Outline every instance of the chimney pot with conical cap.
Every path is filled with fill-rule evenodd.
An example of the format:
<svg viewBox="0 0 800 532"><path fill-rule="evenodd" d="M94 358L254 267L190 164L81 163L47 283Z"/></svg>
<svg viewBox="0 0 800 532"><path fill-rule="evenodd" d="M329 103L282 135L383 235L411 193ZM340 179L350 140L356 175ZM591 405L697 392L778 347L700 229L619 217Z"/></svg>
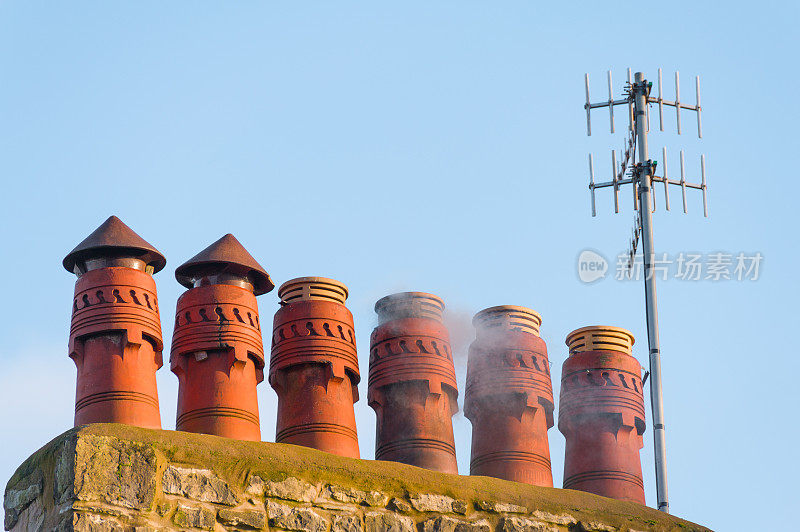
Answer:
<svg viewBox="0 0 800 532"><path fill-rule="evenodd" d="M244 440L261 440L256 387L263 379L264 356L256 296L271 290L274 286L267 272L245 249L232 234L227 234L177 268L175 274L178 281L189 289L178 299L171 355L171 369L179 379L178 406L176 428L183 431L210 434Z"/></svg>
<svg viewBox="0 0 800 532"><path fill-rule="evenodd" d="M63 259L63 267L77 275L70 330L69 352L77 367L75 426L100 422L129 424L149 428L161 428L155 372L161 367L163 346L156 289L152 274L162 269L166 263L164 256L115 216L111 216Z"/></svg>

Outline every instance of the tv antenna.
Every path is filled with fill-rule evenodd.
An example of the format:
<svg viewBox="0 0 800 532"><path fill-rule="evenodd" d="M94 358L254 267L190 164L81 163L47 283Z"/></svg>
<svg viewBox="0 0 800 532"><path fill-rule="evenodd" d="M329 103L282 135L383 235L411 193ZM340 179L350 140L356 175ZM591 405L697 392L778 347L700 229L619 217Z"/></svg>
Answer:
<svg viewBox="0 0 800 532"><path fill-rule="evenodd" d="M651 97L652 82L646 80L643 73L637 72L632 80L629 68L623 98L614 99L611 71L608 71L608 100L591 104L589 92L589 76L585 75L586 93L587 135L591 135L591 110L608 106L611 134L615 131L614 106L627 106L628 125L625 141L617 161L617 151L612 150L612 181L595 183L593 157L589 154L591 206L592 216L596 216L595 190L605 188L613 188L615 213L619 213L619 191L622 186L630 184L633 192L633 206L637 214L628 255L628 268L633 267L639 241L641 238L644 271L645 299L649 353L650 390L654 433L655 466L658 510L669 512L661 370L659 330L658 325L656 287L653 265L655 256L653 243L652 214L655 210L653 183L663 183L666 210L670 210L669 185L680 186L682 194L683 210L687 213L686 192L688 188L702 191L704 215L708 217L705 157L701 156L701 184L686 182L684 152L680 150L680 180L670 178L667 172L666 147L663 148L663 171L661 176L656 175L657 161L649 159L647 136L650 128L649 105L658 105L660 130L664 131L664 106L675 107L677 131L681 135L681 110L696 111L698 137L702 139L702 133L699 77L696 77L696 104L692 105L681 102L679 72L675 73L675 101L664 100L662 96L662 71L658 70L658 97Z"/></svg>

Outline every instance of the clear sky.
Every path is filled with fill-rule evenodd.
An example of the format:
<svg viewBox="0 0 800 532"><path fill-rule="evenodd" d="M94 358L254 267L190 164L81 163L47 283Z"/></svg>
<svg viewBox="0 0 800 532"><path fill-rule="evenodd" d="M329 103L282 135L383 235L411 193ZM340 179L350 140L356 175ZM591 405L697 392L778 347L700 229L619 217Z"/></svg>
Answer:
<svg viewBox="0 0 800 532"><path fill-rule="evenodd" d="M596 99L607 98L605 71L613 68L617 95L627 66L654 79L658 66L664 68L666 96L672 97L671 72L681 70L683 99L694 102L693 76L701 74L705 139L693 135L693 116L684 112L684 135L674 135L674 115L666 115L666 133L651 132L651 154L659 160L662 144L670 148L670 173L677 175L677 152L685 148L687 176L697 176L700 152L707 154L710 218L703 219L699 195L689 194L689 215L679 212L679 190L672 190L672 213L660 206L654 216L656 249L675 257L682 252L763 254L758 281L660 281L659 293L670 496L673 513L720 530L773 529L794 521L798 392L795 337L798 313L795 158L798 147L797 4L791 2L641 3L456 2L66 2L0 2L0 237L4 303L0 309L0 382L3 483L29 454L72 425L75 369L66 352L74 277L61 268L62 256L113 213L167 255L168 265L157 277L165 342L169 346L175 301L183 289L174 281L173 268L227 232L233 232L278 282L311 274L339 279L349 285L363 375L361 397L366 398L368 337L376 322L372 306L380 296L406 289L439 294L449 307L461 388L472 314L490 305L510 304L530 306L543 316L542 336L549 345L556 395L568 331L599 322L629 328L636 337L635 355L647 365L642 283L614 281L616 254L625 251L633 217L629 190L622 194L622 213L614 216L610 193L598 193L598 218L590 217L586 153L593 151L598 179L610 175L610 148L622 146L622 134L609 135L605 112L594 115L594 136L586 137L583 76L588 71ZM611 261L608 279L582 284L576 273L576 256L590 247ZM174 429L177 380L166 365L157 373L164 428ZM375 416L363 399L355 405L363 457L373 457ZM263 440L274 440L276 396L266 382L259 387ZM650 407L642 457L648 504L655 503ZM454 419L460 471L468 474L470 425L460 412ZM562 485L564 439L556 428L549 431L555 484ZM268 324L278 305L275 292L260 297L262 321Z"/></svg>

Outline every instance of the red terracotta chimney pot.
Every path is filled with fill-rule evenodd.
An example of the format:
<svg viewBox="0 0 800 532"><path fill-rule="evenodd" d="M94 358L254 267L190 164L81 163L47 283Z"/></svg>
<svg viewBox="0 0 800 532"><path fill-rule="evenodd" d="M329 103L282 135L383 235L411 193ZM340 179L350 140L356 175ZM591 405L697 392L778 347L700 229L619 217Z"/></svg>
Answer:
<svg viewBox="0 0 800 532"><path fill-rule="evenodd" d="M457 467L452 422L452 416L457 410L457 388L452 354L449 343L449 334L442 321L444 302L435 295L419 292L407 292L384 297L374 305L379 318L379 324L371 336L368 401L377 414L376 459L400 462L442 472L457 473Z"/></svg>
<svg viewBox="0 0 800 532"><path fill-rule="evenodd" d="M349 292L345 285L336 280L319 277L302 277L285 282L278 291L282 306L274 316L269 381L279 397L277 419L276 442L301 445L343 456L359 458L359 451L353 404L358 400L357 384L360 380L352 313L344 306Z"/></svg>
<svg viewBox="0 0 800 532"><path fill-rule="evenodd" d="M77 368L75 426L91 423L121 423L149 428L161 428L155 372L161 367L163 346L155 283L152 274L164 267L166 261L160 253L115 216L111 216L96 230L67 255L63 261L64 268L77 275L70 330L69 353Z"/></svg>
<svg viewBox="0 0 800 532"><path fill-rule="evenodd" d="M547 430L553 426L553 397L546 345L539 336L540 316L529 308L508 305L488 308L476 314L473 321L477 331L476 340L470 345L465 396L465 415L473 424L470 474L487 476L548 487L553 486Z"/></svg>
<svg viewBox="0 0 800 532"><path fill-rule="evenodd" d="M633 335L625 329L607 326L592 326L575 330L567 336L566 342L569 347L569 358L563 363L558 425L566 440L564 488L585 491L612 498L645 504L640 457L645 427L645 415L640 363L632 356Z"/></svg>
<svg viewBox="0 0 800 532"><path fill-rule="evenodd" d="M256 387L263 379L264 358L256 295L271 290L274 285L266 272L232 235L228 234L176 269L176 279L189 289L178 299L171 355L171 369L179 379L178 403L176 425L177 430L214 435L237 439L259 441L261 437Z"/></svg>

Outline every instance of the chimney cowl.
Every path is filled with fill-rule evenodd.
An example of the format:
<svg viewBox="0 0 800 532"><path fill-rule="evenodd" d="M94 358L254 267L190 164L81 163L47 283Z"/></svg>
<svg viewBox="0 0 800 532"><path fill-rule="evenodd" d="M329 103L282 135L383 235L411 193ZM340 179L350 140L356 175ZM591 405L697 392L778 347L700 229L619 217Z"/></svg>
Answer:
<svg viewBox="0 0 800 532"><path fill-rule="evenodd" d="M542 322L541 316L536 312L526 307L511 305L503 305L487 308L477 313L473 318L472 323L476 327L478 334L494 329L511 330L516 330L539 336L540 327Z"/></svg>
<svg viewBox="0 0 800 532"><path fill-rule="evenodd" d="M379 325L401 318L425 318L443 322L443 313L445 306L442 299L432 294L423 292L402 292L383 297L377 301L374 308L379 320Z"/></svg>
<svg viewBox="0 0 800 532"><path fill-rule="evenodd" d="M297 301L308 301L313 300L332 301L344 305L349 294L347 286L343 283L333 279L322 277L307 276L289 280L282 284L278 289L278 295L282 304L291 303Z"/></svg>
<svg viewBox="0 0 800 532"><path fill-rule="evenodd" d="M193 288L215 284L225 284L238 286L250 290L257 296L269 292L274 288L274 284L265 269L259 264L233 235L229 233L218 240L178 267L175 272L175 276L178 282L187 288Z"/></svg>
<svg viewBox="0 0 800 532"><path fill-rule="evenodd" d="M131 229L117 217L112 215L94 231L69 252L63 260L62 264L66 270L80 276L90 270L107 267L127 267L153 274L163 269L166 264L166 259L160 252Z"/></svg>
<svg viewBox="0 0 800 532"><path fill-rule="evenodd" d="M633 334L629 331L620 327L597 325L595 326L589 326L577 329L567 335L565 342L569 349L569 354L573 355L577 353L591 351L613 351L623 353L628 355L632 355L632 347L635 341Z"/></svg>

